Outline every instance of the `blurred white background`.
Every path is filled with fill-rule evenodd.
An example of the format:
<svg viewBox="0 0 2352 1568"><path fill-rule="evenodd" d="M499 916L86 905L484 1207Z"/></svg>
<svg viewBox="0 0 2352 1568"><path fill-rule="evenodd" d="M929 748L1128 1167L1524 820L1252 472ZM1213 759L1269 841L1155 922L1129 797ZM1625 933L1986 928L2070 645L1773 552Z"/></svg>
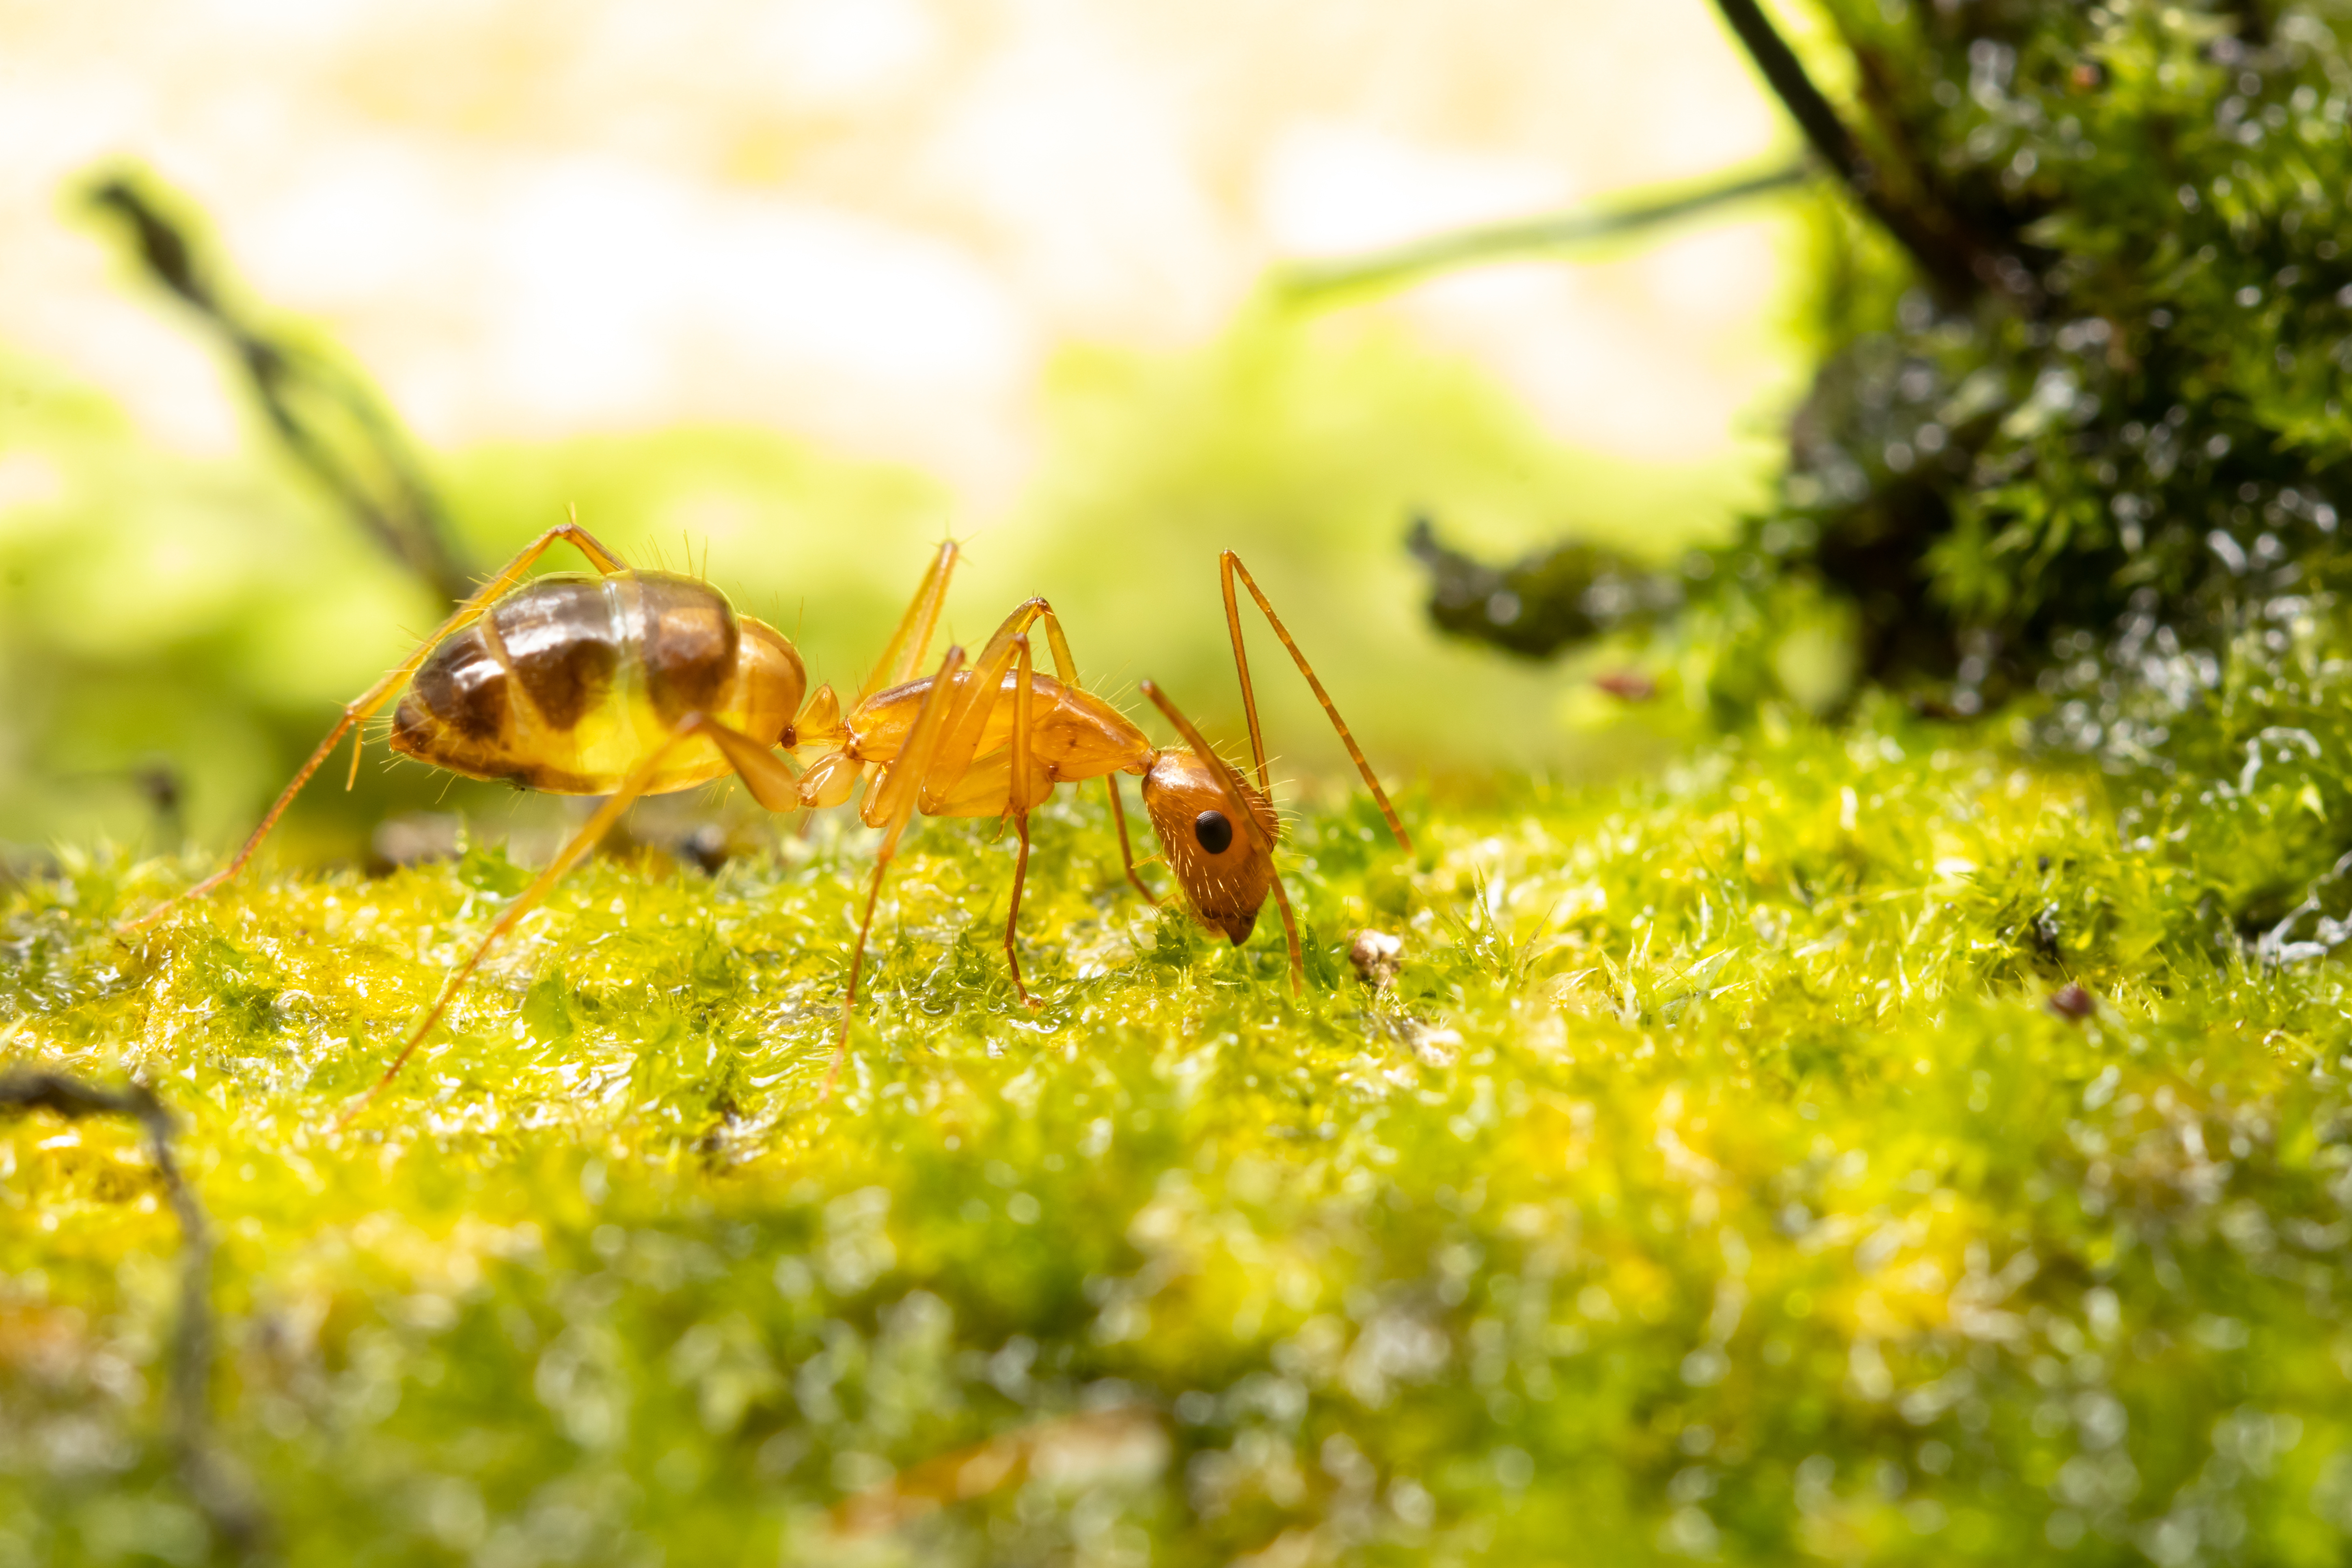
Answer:
<svg viewBox="0 0 2352 1568"><path fill-rule="evenodd" d="M1706 0L185 0L9 3L0 26L0 349L119 404L142 450L163 455L130 498L106 488L116 458L16 460L0 489L0 552L30 635L10 682L47 687L57 648L94 684L0 716L0 837L92 832L72 792L10 795L11 783L156 754L192 773L200 837L247 822L285 765L258 734L211 717L110 656L201 645L288 731L398 658L431 608L335 521L239 478L268 447L236 375L194 321L141 279L74 193L110 160L142 163L194 201L256 300L315 323L367 368L478 513L502 507L478 565L587 493L599 442L635 488L586 520L617 542L693 555L745 605L802 637L824 676L852 679L943 530L972 542L954 630L978 636L1020 595L1053 593L1093 678L1163 677L1219 721L1234 712L1213 598L1216 547L1248 552L1378 754L1391 766L1579 765L1582 678L1444 642L1421 616L1422 577L1400 547L1407 510L1427 503L1457 535L1501 554L1578 530L1652 542L1709 536L1766 481L1802 364L1790 325L1801 227L1785 203L1746 205L1606 253L1466 270L1253 337L1268 268L1540 214L1631 188L1751 167L1795 145ZM639 481L625 443L649 432L727 427L787 438L819 457L778 481ZM1302 689L1268 691L1278 746L1303 773L1345 767Z"/></svg>
<svg viewBox="0 0 2352 1568"><path fill-rule="evenodd" d="M160 441L224 451L242 438L234 391L192 334L125 289L115 256L60 206L66 183L107 157L136 156L198 201L260 297L330 322L434 445L704 421L751 421L935 472L981 520L1012 506L1036 463L1038 382L1056 346L1075 339L1176 346L1216 332L1275 259L1342 254L1753 161L1787 141L1705 0L1288 0L1279 6L1207 0L83 0L0 6L1 339L73 368L115 395ZM1769 328L1780 268L1768 223L1749 217L1678 233L1622 264L1502 268L1416 289L1397 307L1433 339L1489 364L1561 439L1648 458L1691 458L1718 450L1780 369Z"/></svg>

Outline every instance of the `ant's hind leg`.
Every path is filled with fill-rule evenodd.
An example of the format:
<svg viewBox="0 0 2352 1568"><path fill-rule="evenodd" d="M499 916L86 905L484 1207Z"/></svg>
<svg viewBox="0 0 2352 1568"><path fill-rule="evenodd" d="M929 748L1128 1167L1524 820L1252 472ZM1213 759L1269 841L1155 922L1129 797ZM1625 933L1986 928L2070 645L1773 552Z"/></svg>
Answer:
<svg viewBox="0 0 2352 1568"><path fill-rule="evenodd" d="M688 714L630 773L523 892L513 899L464 961L449 973L426 1014L412 1029L396 1057L375 1084L336 1121L338 1129L362 1112L389 1084L442 1017L452 1000L493 947L542 900L557 881L610 832L628 807L646 791L677 745L698 736L713 741L755 798L769 810L792 809L797 802L789 768L755 740L700 713Z"/></svg>
<svg viewBox="0 0 2352 1568"><path fill-rule="evenodd" d="M541 556L559 542L572 542L602 574L626 570L619 559L572 521L547 530L470 595L399 665L344 708L342 716L278 796L247 840L225 867L138 918L117 926L118 932L129 932L153 923L182 902L203 896L237 874L251 858L299 792L332 753L346 734L352 733L397 694L441 641L473 620L520 583ZM356 781L360 747L355 744L348 788Z"/></svg>

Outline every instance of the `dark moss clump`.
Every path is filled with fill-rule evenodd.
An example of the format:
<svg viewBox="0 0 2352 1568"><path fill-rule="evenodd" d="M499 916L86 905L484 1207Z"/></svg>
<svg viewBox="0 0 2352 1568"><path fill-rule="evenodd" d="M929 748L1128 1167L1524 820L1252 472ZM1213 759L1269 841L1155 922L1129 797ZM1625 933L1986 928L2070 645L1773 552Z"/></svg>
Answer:
<svg viewBox="0 0 2352 1568"><path fill-rule="evenodd" d="M1837 224L1820 299L1828 353L1791 430L1791 460L1780 501L1689 580L1692 597L1717 609L1693 625L1716 635L1761 621L1789 584L1817 584L1852 607L1862 674L1965 713L2035 687L2070 686L2067 668L2088 651L2224 650L2246 626L2294 619L2347 574L2338 521L2352 505L2352 428L2342 402L2352 355L2352 269L2342 211L2352 180L2347 8L2340 5L2026 5L2008 0L1831 0L1826 7L1856 88L1841 112L1867 166L1867 220ZM1511 617L1438 614L1447 627L1538 656L1591 635L1591 588L1605 564L1551 596L1506 601ZM1716 694L1737 706L1748 694L1733 682Z"/></svg>

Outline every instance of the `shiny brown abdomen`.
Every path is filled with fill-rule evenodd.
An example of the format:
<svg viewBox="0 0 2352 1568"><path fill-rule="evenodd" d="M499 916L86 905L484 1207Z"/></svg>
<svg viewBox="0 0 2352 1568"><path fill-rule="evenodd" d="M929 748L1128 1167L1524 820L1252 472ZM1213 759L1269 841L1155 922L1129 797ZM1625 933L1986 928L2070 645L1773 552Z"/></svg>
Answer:
<svg viewBox="0 0 2352 1568"><path fill-rule="evenodd" d="M781 637L757 621L739 618L722 594L699 580L656 573L618 573L608 575L550 574L519 588L435 648L412 680L394 713L390 743L396 752L462 774L562 794L609 794L664 741L683 716L698 710L772 744L790 722L803 687L799 658ZM698 739L681 744L645 793L675 792L720 776L728 765L710 742Z"/></svg>

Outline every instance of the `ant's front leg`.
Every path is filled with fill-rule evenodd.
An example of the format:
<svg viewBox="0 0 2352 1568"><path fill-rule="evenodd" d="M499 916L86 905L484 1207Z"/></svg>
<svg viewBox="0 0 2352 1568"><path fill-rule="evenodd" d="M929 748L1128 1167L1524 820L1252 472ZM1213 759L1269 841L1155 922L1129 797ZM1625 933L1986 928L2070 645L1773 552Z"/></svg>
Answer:
<svg viewBox="0 0 2352 1568"><path fill-rule="evenodd" d="M986 668L992 655L1001 655L1011 647L1012 640L1033 626L1042 626L1058 679L1071 690L1084 689L1066 636L1048 600L1038 596L1022 604L1008 616L984 650L975 669ZM1120 846L1126 878L1147 902L1156 907L1161 900L1139 877L1115 775L1106 773L1103 781ZM975 688L973 701L984 695Z"/></svg>
<svg viewBox="0 0 2352 1568"><path fill-rule="evenodd" d="M1222 595L1259 787L1270 797L1272 790L1255 691L1248 663L1235 588L1236 579L1245 587L1315 695L1369 788L1400 847L1411 853L1413 847L1402 822L1324 685L1255 580L1234 552L1226 549L1220 557Z"/></svg>

